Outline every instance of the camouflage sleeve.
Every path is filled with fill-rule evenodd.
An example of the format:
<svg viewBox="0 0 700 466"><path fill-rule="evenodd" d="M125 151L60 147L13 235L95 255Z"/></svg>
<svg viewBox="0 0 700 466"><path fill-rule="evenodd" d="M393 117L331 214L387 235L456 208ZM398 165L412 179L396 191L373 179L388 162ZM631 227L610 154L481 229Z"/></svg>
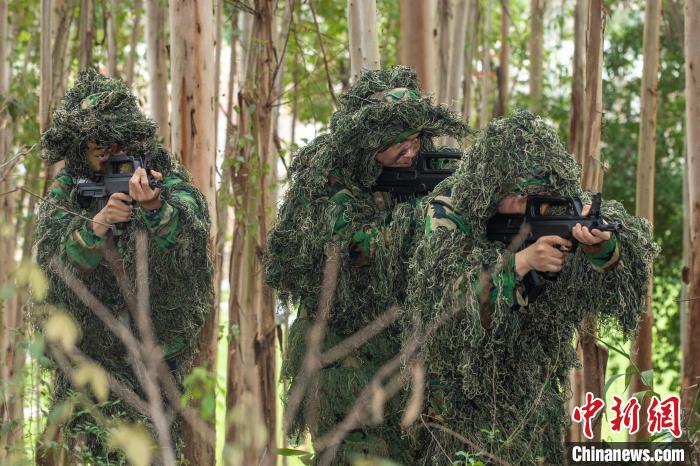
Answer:
<svg viewBox="0 0 700 466"><path fill-rule="evenodd" d="M350 236L349 253L352 265L356 267L362 267L370 264L373 257L377 242L383 231L383 227L371 224L365 225L361 228L353 232L347 231L351 222L348 215L349 204L353 201L354 197L351 191L346 187L331 177L330 187L331 193L330 201L333 206L335 221L333 231L334 235L349 234Z"/></svg>
<svg viewBox="0 0 700 466"><path fill-rule="evenodd" d="M585 255L591 263L594 270L602 273L611 270L617 265L620 260L620 250L619 243L614 236L602 245L601 249L596 252L591 254L587 253Z"/></svg>
<svg viewBox="0 0 700 466"><path fill-rule="evenodd" d="M172 248L176 243L178 234L180 230L180 210L166 200L162 200L161 207L153 211L147 211L141 208L141 216L144 223L159 247L164 250ZM174 189L181 180L175 176L169 176L164 181L164 185L172 190L172 197L188 205L198 214L200 213L197 203L189 191L183 191Z"/></svg>
<svg viewBox="0 0 700 466"><path fill-rule="evenodd" d="M66 255L80 268L84 270L91 270L98 266L102 259L102 252L105 239L95 234L89 226L87 221L79 228L71 231L66 239L65 248Z"/></svg>
<svg viewBox="0 0 700 466"><path fill-rule="evenodd" d="M511 307L528 306L527 291L521 279L515 272L515 256L511 254L509 262L499 273L482 278L476 288L477 293L483 306L493 307L498 297L498 290L501 289L504 297ZM467 235L471 235L471 230L468 226L463 216L455 209L449 196L440 195L435 197L429 204L425 222L425 233L428 237L438 229L443 228L450 230L456 229Z"/></svg>
<svg viewBox="0 0 700 466"><path fill-rule="evenodd" d="M47 203L53 208L50 217L57 227L59 223L69 229L62 242L65 253L69 260L82 270L91 270L98 266L102 259L102 251L105 240L94 233L87 220L82 221L77 225L72 215L58 206L70 206L70 198L69 193L74 184L72 178L66 174L61 173L56 178L48 194ZM69 210L78 210L77 206Z"/></svg>

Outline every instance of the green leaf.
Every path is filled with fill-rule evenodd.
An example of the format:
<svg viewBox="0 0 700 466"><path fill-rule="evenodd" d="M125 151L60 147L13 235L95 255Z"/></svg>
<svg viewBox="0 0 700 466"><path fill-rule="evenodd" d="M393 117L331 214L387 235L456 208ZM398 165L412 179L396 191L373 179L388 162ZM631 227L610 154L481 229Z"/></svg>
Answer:
<svg viewBox="0 0 700 466"><path fill-rule="evenodd" d="M606 395L610 387L616 380L625 375L626 374L615 374L610 377L609 378L606 383L604 389L603 394Z"/></svg>
<svg viewBox="0 0 700 466"><path fill-rule="evenodd" d="M637 368L632 364L630 364L627 368L625 374L625 389L626 391L629 386L633 375L634 375L638 372Z"/></svg>
<svg viewBox="0 0 700 466"><path fill-rule="evenodd" d="M278 451L278 455L288 457L301 456L308 455L311 453L307 451L289 448L279 448Z"/></svg>
<svg viewBox="0 0 700 466"><path fill-rule="evenodd" d="M640 374L642 381L645 385L649 387L653 387L653 381L654 377L653 376L654 372L653 368L648 370L644 371Z"/></svg>

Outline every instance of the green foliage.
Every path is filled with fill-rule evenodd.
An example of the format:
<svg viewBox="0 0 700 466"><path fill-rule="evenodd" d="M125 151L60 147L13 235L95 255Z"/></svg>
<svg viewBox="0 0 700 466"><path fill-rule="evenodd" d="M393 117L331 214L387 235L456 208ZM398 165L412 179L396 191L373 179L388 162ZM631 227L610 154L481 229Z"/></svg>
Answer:
<svg viewBox="0 0 700 466"><path fill-rule="evenodd" d="M184 390L182 397L181 403L183 407L187 406L191 400L195 400L199 401L200 413L203 419L213 422L216 408L216 395L217 389L221 390L221 387L217 387L216 375L203 367L195 367L190 374L186 376L183 382Z"/></svg>

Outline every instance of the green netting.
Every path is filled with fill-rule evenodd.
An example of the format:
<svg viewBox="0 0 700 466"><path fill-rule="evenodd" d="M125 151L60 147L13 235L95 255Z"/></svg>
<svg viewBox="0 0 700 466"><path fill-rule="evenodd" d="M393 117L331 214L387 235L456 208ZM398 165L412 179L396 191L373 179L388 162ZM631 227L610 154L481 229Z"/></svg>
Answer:
<svg viewBox="0 0 700 466"><path fill-rule="evenodd" d="M534 464L542 457L546 464L563 464L563 431L567 417L564 411L569 370L577 364L572 342L575 330L585 316L599 317L601 325L616 325L629 337L634 333L636 322L644 310L645 293L652 260L659 250L652 241L648 221L628 215L617 201L603 202L603 214L623 224L625 229L618 237L622 257L616 268L604 274L595 271L581 249L567 257L564 268L555 282L548 285L537 301L524 308L513 310L504 299L502 289L497 283L498 300L490 311L491 329L483 328L480 320L481 304L472 291L483 271L499 271L512 254L501 244L485 241L485 225L503 196L518 189L514 186L520 179L544 179L543 189L553 194L581 195L578 165L566 151L553 130L542 120L527 112L518 112L506 118L495 120L478 137L455 174L433 193L451 193L457 207L474 233L469 237L458 230L439 229L418 243L409 271L410 279L403 323L406 337L413 329L413 318L417 315L424 327L454 308L459 312L421 349L428 371L428 402L437 402L442 412L426 411L432 422L439 422L470 439L475 445L513 464ZM471 451L475 449L438 430L427 431L418 424L413 441L422 449L424 464L449 464L449 457L461 450Z"/></svg>

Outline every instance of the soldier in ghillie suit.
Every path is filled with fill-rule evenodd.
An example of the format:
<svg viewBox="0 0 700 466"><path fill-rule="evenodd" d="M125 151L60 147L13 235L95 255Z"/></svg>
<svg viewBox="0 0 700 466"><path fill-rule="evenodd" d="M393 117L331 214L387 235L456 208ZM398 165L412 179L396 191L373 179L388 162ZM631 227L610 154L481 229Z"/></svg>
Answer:
<svg viewBox="0 0 700 466"><path fill-rule="evenodd" d="M37 261L48 274L50 285L47 302L69 312L81 327L82 333L79 349L119 380L142 394L138 381L131 369L126 350L120 342L51 269L51 261L56 259L82 281L93 294L123 321L130 319L125 297L121 293L113 272L104 257L106 247L113 247L122 260L129 280L135 291L135 231L147 231L151 314L153 330L167 362L179 382L189 372L193 359L197 335L212 304L212 271L209 254L209 220L206 200L190 181L190 176L171 156L158 140L156 123L141 112L136 98L123 82L105 77L93 70L82 71L53 116L53 124L42 136L43 156L50 164L65 159L65 167L56 177L46 200L39 205L37 233ZM129 182L129 194L113 193L106 206L99 210L95 201L78 199L76 185L82 180L89 180L104 172L110 158L122 150L129 156L151 159L153 177L162 179L162 189L149 187L146 170L139 168ZM70 384L63 375L59 375L55 396L58 401L65 396ZM139 335L134 322L129 322L134 335Z"/></svg>
<svg viewBox="0 0 700 466"><path fill-rule="evenodd" d="M432 137L450 136L461 140L468 132L465 124L445 107L434 105L430 97L421 95L415 72L404 66L386 70L364 71L356 83L339 97L339 108L332 116L329 132L317 137L295 155L289 173L289 188L284 197L276 223L269 236L266 263L267 282L278 291L281 302L288 307L298 307L298 314L290 329L281 376L292 386L301 369L306 350L306 334L316 318L325 259L324 249L332 240L339 245L341 266L322 350L326 350L354 333L404 299L407 263L413 247L415 202L396 203L385 193L372 193L371 189L385 166L410 166L419 148L433 148ZM339 361L322 368L319 375L318 426L308 426L304 415L309 399L305 398L290 432L299 436L310 430L313 439L327 433L347 415L357 396L368 383L378 368L398 352L400 347L397 328L389 328ZM354 456L366 454L403 460L408 453L398 425L400 406L396 402L387 406L384 423L377 426L363 426L347 435L338 451L335 464L348 464Z"/></svg>
<svg viewBox="0 0 700 466"><path fill-rule="evenodd" d="M578 364L572 343L575 331L585 317L597 317L602 325L618 326L627 338L634 333L638 319L643 312L651 262L657 252L647 220L628 215L618 201L604 201L600 210L606 219L622 223L623 231L618 234L574 226L572 234L580 246L567 255L559 249L571 248L572 242L557 236L543 237L535 243L512 253L504 243L486 240L487 221L496 213L524 213L528 196L538 194L577 196L590 203L590 195L581 191L579 165L565 149L554 131L541 119L525 111L491 122L466 154L454 175L437 187L426 203L425 234L416 247L409 271L410 278L403 321L405 338L411 338L418 319L419 330L452 315L421 349L427 371L426 408L414 431L416 442L424 447L421 464L451 464L450 457L459 451L485 452L514 464L564 464L563 441L569 370ZM544 285L536 299L526 275L534 272L558 272L558 279ZM429 424L439 424L469 439L469 446ZM489 464L494 459L481 454L480 459Z"/></svg>

